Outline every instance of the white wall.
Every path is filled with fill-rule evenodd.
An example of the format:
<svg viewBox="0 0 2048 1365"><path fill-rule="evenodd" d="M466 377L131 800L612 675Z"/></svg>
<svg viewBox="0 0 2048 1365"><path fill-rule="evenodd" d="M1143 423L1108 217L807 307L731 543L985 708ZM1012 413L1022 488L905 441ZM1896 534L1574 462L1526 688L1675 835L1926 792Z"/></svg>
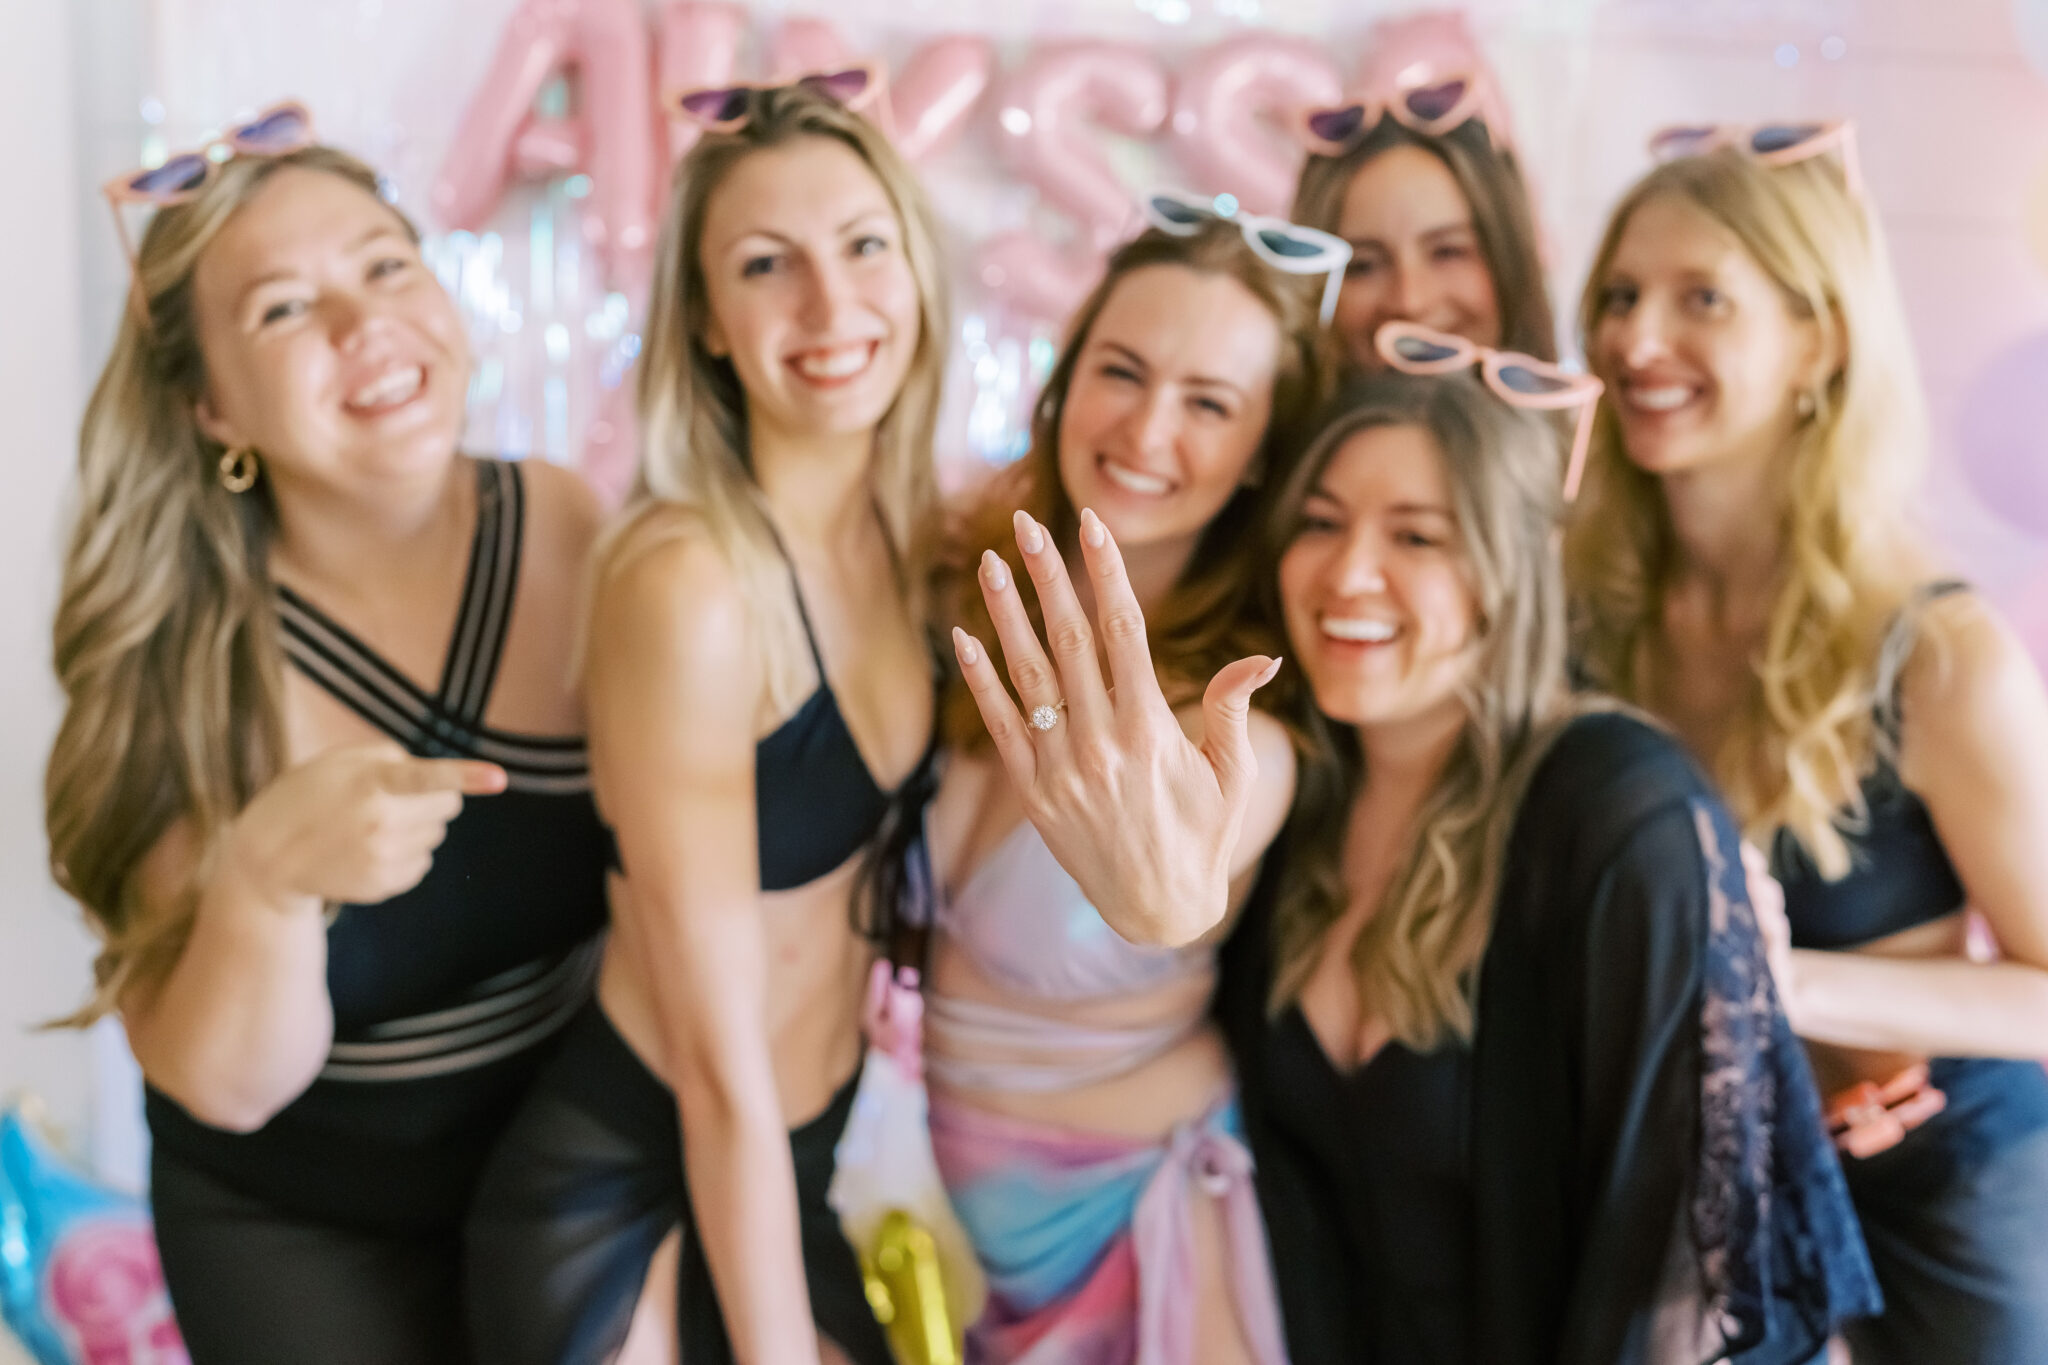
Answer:
<svg viewBox="0 0 2048 1365"><path fill-rule="evenodd" d="M87 987L92 947L75 911L48 879L41 803L41 772L60 709L50 665L50 625L57 573L60 515L74 460L76 422L82 403L79 319L79 205L70 19L64 0L9 0L0 7L0 123L16 161L16 192L0 216L0 421L0 629L0 1097L25 1088L42 1096L62 1133L84 1142L93 1086L92 1048L81 1034L31 1032L33 1022L74 1008Z"/></svg>
<svg viewBox="0 0 2048 1365"><path fill-rule="evenodd" d="M0 1097L25 1089L41 1095L60 1131L83 1146L94 1088L93 1049L84 1035L31 1032L32 1023L74 1006L87 985L91 946L75 912L48 879L41 813L41 772L59 707L49 664L49 625L55 588L60 515L81 399L76 148L69 16L63 0L10 0L0 8L0 125L15 156L18 192L0 215L0 413L5 413L0 472ZM0 1365L26 1365L19 1348L0 1331Z"/></svg>

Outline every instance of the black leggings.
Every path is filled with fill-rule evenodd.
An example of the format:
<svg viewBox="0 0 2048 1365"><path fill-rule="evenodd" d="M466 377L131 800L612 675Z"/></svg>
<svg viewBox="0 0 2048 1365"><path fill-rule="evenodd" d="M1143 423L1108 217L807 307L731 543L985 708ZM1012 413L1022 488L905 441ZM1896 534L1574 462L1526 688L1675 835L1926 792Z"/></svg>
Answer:
<svg viewBox="0 0 2048 1365"><path fill-rule="evenodd" d="M152 1156L152 1201L157 1242L175 1314L193 1365L462 1365L467 1361L460 1298L460 1237L454 1228L441 1237L386 1234L293 1216L235 1189L158 1147Z"/></svg>
<svg viewBox="0 0 2048 1365"><path fill-rule="evenodd" d="M566 1030L562 1046L530 1094L484 1174L469 1223L467 1269L471 1334L479 1360L494 1365L597 1365L623 1344L654 1251L671 1229L682 1227L678 1296L679 1340L686 1365L726 1365L734 1359L705 1259L696 1241L684 1174L675 1095L643 1065L593 1001ZM858 1071L818 1117L790 1134L811 1308L817 1327L859 1365L890 1365L893 1359L865 1296L857 1259L825 1197L834 1172L834 1149L851 1111Z"/></svg>

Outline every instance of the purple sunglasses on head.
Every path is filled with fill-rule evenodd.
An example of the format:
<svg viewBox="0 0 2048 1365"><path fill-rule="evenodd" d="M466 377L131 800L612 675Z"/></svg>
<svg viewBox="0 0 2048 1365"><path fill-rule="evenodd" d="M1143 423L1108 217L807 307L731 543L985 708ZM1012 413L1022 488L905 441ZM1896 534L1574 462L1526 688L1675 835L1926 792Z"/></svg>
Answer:
<svg viewBox="0 0 2048 1365"><path fill-rule="evenodd" d="M753 95L759 91L799 87L818 93L851 110L862 109L880 95L883 83L879 66L865 63L833 71L805 74L792 80L761 83L742 83L672 92L663 97L663 106L671 115L686 118L713 132L732 132L743 126L749 119Z"/></svg>

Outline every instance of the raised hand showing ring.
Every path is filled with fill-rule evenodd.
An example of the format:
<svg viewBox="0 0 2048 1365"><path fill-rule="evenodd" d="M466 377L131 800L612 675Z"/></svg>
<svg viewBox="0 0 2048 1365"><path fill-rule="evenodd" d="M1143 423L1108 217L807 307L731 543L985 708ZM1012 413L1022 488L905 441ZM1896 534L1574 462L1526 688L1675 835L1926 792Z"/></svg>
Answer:
<svg viewBox="0 0 2048 1365"><path fill-rule="evenodd" d="M1042 610L1047 645L1042 646L1002 559L985 552L978 576L1023 712L1007 692L981 643L956 627L953 640L964 677L1025 810L1052 852L1111 926L1133 942L1179 944L1195 940L1221 920L1228 905L1231 862L1258 770L1247 727L1251 694L1276 674L1281 660L1257 655L1220 669L1204 693L1202 742L1191 742L1162 692L1147 646L1145 622L1116 544L1099 517L1083 510L1079 537L1099 614L1092 626L1047 530L1020 510L1015 517L1017 542ZM1096 649L1099 630L1114 685L1106 686Z"/></svg>

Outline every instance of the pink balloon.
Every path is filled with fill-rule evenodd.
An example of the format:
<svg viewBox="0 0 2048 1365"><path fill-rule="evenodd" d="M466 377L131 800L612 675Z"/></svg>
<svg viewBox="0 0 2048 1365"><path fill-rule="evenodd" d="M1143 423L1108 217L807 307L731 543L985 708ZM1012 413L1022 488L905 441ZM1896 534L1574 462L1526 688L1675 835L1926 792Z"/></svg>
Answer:
<svg viewBox="0 0 2048 1365"><path fill-rule="evenodd" d="M75 1334L81 1365L189 1365L189 1358L175 1328L154 1239L149 1224L122 1220L83 1225L58 1244L50 1263L48 1294L54 1314Z"/></svg>
<svg viewBox="0 0 2048 1365"><path fill-rule="evenodd" d="M656 15L657 93L698 89L730 80L737 68L737 55L747 30L747 15L737 5L699 0L670 0ZM668 156L656 168L654 201L658 207L666 204L673 167L703 134L700 126L687 119L667 119L658 109L653 115L658 127L654 146L666 145Z"/></svg>
<svg viewBox="0 0 2048 1365"><path fill-rule="evenodd" d="M1231 194L1254 213L1283 215L1290 206L1304 153L1284 124L1302 108L1336 105L1344 94L1339 72L1318 43L1268 33L1222 41L1197 55L1177 78L1170 126L1173 145L1196 186L1206 192Z"/></svg>
<svg viewBox="0 0 2048 1365"><path fill-rule="evenodd" d="M1984 505L2007 523L2037 539L2048 540L2048 462L2042 459L2042 433L2048 430L2048 330L2023 337L1997 353L1969 381L1959 406L1957 449L1964 475Z"/></svg>
<svg viewBox="0 0 2048 1365"><path fill-rule="evenodd" d="M1069 316L1101 276L1104 262L1101 252L1057 251L1027 230L1000 234L986 242L979 255L978 274L984 288L1023 316L1060 324Z"/></svg>
<svg viewBox="0 0 2048 1365"><path fill-rule="evenodd" d="M1134 137L1157 132L1168 112L1168 77L1155 57L1136 47L1085 41L1040 52L1009 79L1003 93L999 118L1007 161L1013 171L1076 219L1084 240L1097 252L1107 251L1131 231L1135 217L1134 198L1087 136L1091 123Z"/></svg>
<svg viewBox="0 0 2048 1365"><path fill-rule="evenodd" d="M994 63L992 47L985 38L954 34L931 41L909 59L901 79L893 84L890 95L897 146L907 159L917 161L943 148L956 137L989 85Z"/></svg>
<svg viewBox="0 0 2048 1365"><path fill-rule="evenodd" d="M536 117L519 132L513 151L513 174L520 179L536 180L573 173L584 161L586 154L578 125L574 119Z"/></svg>
<svg viewBox="0 0 2048 1365"><path fill-rule="evenodd" d="M771 47L769 79L776 80L792 79L802 74L846 67L861 59L850 49L837 28L828 20L810 17L795 17L785 21L777 31Z"/></svg>
<svg viewBox="0 0 2048 1365"><path fill-rule="evenodd" d="M828 20L804 17L786 20L778 31L771 50L771 80L792 80L801 75L843 69L869 59L851 50L836 27ZM868 114L893 140L895 131L891 100L885 98L865 107Z"/></svg>
<svg viewBox="0 0 2048 1365"><path fill-rule="evenodd" d="M1430 11L1375 22L1359 70L1360 86L1365 92L1384 95L1396 89L1404 77L1417 70L1439 76L1463 73L1478 74L1485 80L1480 113L1497 144L1510 147L1515 142L1505 96L1497 76L1471 30L1464 11Z"/></svg>
<svg viewBox="0 0 2048 1365"><path fill-rule="evenodd" d="M1049 320L1061 320L1099 274L1102 257L1136 225L1135 199L1088 136L1093 124L1135 137L1153 133L1164 123L1169 105L1167 76L1155 57L1133 46L1085 41L1040 51L1006 83L998 115L1005 160L1016 175L1034 185L1046 202L1066 211L1076 222L1074 245L1059 250L1026 233L1010 234L990 244L981 257L982 279L1019 309Z"/></svg>
<svg viewBox="0 0 2048 1365"><path fill-rule="evenodd" d="M431 196L439 220L453 227L476 228L486 220L512 181L519 143L533 125L532 104L545 81L566 66L577 70L577 141L593 186L582 217L586 234L604 254L615 276L635 274L652 244L655 222L653 196L654 156L647 110L652 106L645 31L636 0L526 0L508 21L484 80L461 119ZM559 151L560 139L541 138L537 150Z"/></svg>

